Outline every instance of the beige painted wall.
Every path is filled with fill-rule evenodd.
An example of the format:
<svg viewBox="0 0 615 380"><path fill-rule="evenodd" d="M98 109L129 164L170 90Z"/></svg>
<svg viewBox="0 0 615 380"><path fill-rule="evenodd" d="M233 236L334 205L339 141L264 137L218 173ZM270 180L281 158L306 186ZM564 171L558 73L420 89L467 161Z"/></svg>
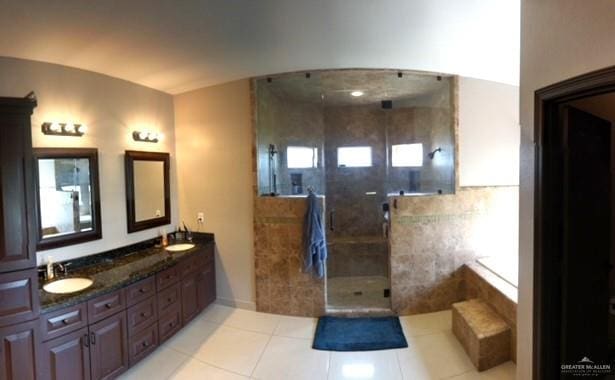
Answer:
<svg viewBox="0 0 615 380"><path fill-rule="evenodd" d="M518 352L517 379L530 379L532 362L532 335L533 249L534 133L534 91L547 85L559 82L568 78L615 64L615 49L613 49L612 34L615 23L615 3L608 0L594 0L590 2L580 2L576 0L522 0L521 73L520 94L521 147L520 199L520 264L518 322Z"/></svg>
<svg viewBox="0 0 615 380"><path fill-rule="evenodd" d="M8 58L0 58L0 96L21 97L34 90L39 101L32 117L33 147L93 147L98 149L103 239L91 242L37 253L38 264L45 262L47 254L53 256L55 261L64 260L97 253L157 236L157 229L127 234L124 174L124 150L162 151L171 153L171 187L172 221L175 226L177 219L174 128L174 115L172 97L167 94L125 81L94 73L52 64ZM83 123L89 127L86 135L80 138L70 137L46 136L41 133L41 124L48 121ZM165 138L160 144L133 142L131 133L134 129L146 128L164 133ZM173 227L167 226L168 231Z"/></svg>
<svg viewBox="0 0 615 380"><path fill-rule="evenodd" d="M519 185L519 149L520 143L519 110L519 87L472 78L460 77L459 82L459 132L458 136L459 144L459 186L496 186Z"/></svg>
<svg viewBox="0 0 615 380"><path fill-rule="evenodd" d="M216 270L219 301L247 308L254 308L253 181L252 164L253 138L251 120L249 80L241 80L185 93L175 97L175 106L179 180L180 220L195 226L198 212L204 212L205 218L204 230L215 233L217 246Z"/></svg>

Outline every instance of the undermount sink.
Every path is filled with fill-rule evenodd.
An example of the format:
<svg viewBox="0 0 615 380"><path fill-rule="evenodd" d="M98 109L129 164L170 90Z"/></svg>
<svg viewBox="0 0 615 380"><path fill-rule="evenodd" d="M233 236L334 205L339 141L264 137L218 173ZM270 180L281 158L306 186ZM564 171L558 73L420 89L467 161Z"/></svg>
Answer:
<svg viewBox="0 0 615 380"><path fill-rule="evenodd" d="M89 288L93 284L93 280L86 278L67 278L53 281L44 285L43 288L46 292L54 294L67 294L77 292Z"/></svg>
<svg viewBox="0 0 615 380"><path fill-rule="evenodd" d="M181 244L176 244L168 246L165 249L170 252L178 252L187 250L191 249L195 247L195 244L185 243Z"/></svg>

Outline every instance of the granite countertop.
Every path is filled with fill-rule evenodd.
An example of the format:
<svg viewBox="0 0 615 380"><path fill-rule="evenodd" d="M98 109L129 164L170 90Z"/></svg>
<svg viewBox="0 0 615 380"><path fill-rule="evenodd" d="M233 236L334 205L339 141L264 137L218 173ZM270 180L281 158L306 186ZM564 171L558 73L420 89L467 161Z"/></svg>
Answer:
<svg viewBox="0 0 615 380"><path fill-rule="evenodd" d="M43 290L44 281L39 281L39 292L41 313L47 313L78 304L99 296L127 286L138 281L146 278L172 266L184 258L200 252L202 248L214 243L213 234L198 234L192 242L196 247L185 251L171 253L160 247L153 246L153 242L145 242L84 258L75 260L74 264L75 268L70 267L68 276L61 276L56 279L75 277L87 277L94 281L93 285L85 290L68 294L52 294ZM181 240L174 243L183 243Z"/></svg>

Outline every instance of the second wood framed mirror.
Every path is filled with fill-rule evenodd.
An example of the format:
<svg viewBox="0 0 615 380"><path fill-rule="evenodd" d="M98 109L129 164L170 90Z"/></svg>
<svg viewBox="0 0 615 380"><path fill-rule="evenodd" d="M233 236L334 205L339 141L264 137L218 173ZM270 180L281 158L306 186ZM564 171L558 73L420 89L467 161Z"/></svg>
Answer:
<svg viewBox="0 0 615 380"><path fill-rule="evenodd" d="M127 229L129 233L135 232L159 226L170 224L171 218L169 173L170 169L170 155L166 153L133 151L125 151L125 160L126 192L127 214Z"/></svg>

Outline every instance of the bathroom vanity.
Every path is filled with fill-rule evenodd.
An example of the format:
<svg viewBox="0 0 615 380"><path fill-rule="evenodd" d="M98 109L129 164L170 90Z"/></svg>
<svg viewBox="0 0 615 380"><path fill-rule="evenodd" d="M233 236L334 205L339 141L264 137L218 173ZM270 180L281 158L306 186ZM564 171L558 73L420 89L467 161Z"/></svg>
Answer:
<svg viewBox="0 0 615 380"><path fill-rule="evenodd" d="M148 355L187 324L215 299L214 240L211 234L196 234L193 248L173 253L161 247L152 246L152 241L138 244L95 256L76 260L72 265L77 267L67 276L94 279L93 286L76 293L66 294L52 294L40 289L41 313L39 320L40 340L38 356L38 371L40 379L113 379Z"/></svg>

